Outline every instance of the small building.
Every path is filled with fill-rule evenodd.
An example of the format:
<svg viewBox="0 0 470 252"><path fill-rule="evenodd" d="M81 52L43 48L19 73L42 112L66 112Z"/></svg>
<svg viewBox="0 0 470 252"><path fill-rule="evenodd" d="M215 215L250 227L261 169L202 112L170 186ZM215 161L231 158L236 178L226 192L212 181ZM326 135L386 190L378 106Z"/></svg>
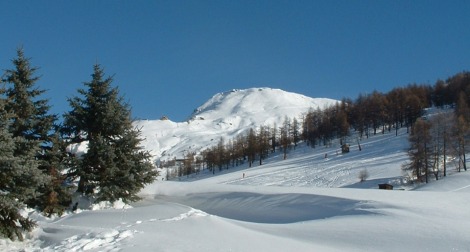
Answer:
<svg viewBox="0 0 470 252"><path fill-rule="evenodd" d="M385 184L378 184L379 188L379 189L388 190L393 190L393 185L384 183Z"/></svg>

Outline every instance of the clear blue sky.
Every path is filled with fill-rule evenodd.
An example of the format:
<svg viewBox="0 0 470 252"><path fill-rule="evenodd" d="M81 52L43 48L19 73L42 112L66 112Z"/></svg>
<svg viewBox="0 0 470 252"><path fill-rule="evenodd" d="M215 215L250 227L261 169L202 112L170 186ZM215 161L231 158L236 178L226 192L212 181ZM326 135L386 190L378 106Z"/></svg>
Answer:
<svg viewBox="0 0 470 252"><path fill-rule="evenodd" d="M369 93L375 90L386 92L395 87L415 83L434 84L437 79L444 79L458 72L470 69L470 1L364 0L290 1L224 0L206 1L129 1L99 1L95 0L73 1L0 1L0 20L2 35L0 41L0 69L9 69L17 47L22 46L34 66L40 67L38 74L42 76L38 84L40 88L48 90L44 98L50 98L53 113L61 114L70 110L66 98L79 94L75 91L91 79L92 67L95 63L102 64L107 75L114 75L114 84L130 104L134 118L157 119L166 114L174 121L184 121L199 106L214 94L232 89L241 89L253 87L273 87L314 97L340 98L344 97L355 98L361 93Z"/></svg>

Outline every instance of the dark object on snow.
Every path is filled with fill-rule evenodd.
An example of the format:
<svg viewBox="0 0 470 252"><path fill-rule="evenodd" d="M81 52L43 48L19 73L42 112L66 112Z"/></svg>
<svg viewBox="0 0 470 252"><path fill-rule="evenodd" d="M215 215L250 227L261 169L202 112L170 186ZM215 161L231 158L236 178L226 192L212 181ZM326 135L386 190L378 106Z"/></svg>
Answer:
<svg viewBox="0 0 470 252"><path fill-rule="evenodd" d="M72 208L72 212L75 212L77 210L78 206L78 202L76 202Z"/></svg>
<svg viewBox="0 0 470 252"><path fill-rule="evenodd" d="M393 190L393 185L387 184L378 184L379 188L380 189L389 190Z"/></svg>
<svg viewBox="0 0 470 252"><path fill-rule="evenodd" d="M342 152L343 153L349 153L350 149L349 151L350 147L349 144L344 144L341 146Z"/></svg>

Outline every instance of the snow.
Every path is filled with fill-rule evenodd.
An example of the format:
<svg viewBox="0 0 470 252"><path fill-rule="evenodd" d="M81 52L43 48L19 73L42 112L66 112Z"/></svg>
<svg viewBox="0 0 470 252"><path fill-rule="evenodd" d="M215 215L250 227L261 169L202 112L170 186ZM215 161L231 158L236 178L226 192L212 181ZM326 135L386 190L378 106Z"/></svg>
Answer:
<svg viewBox="0 0 470 252"><path fill-rule="evenodd" d="M397 137L394 131L381 133L361 141L361 152L355 145L357 138L351 135L351 153L341 154L339 143L334 142L328 147L312 148L302 144L289 152L286 161L279 152L265 160L263 165L247 166L225 169L213 175L206 170L197 175L193 175L174 181L156 181L141 192L143 200L129 205L119 202L115 204L81 204L82 209L74 213L69 212L61 217L47 218L33 211L24 212L38 222L39 226L22 242L0 239L0 251L237 251L470 251L470 232L468 228L470 200L470 172L457 173L455 168L449 167L449 176L425 185L409 185L402 178L401 166L406 161L407 135L406 130L400 130ZM225 124L226 129L218 131L213 122L223 117L223 113L234 114L223 104L225 99L215 97L210 102L205 104L194 114L205 116L205 120L194 119L188 123L176 123L169 121L141 121L147 135L156 134L155 138L147 138L147 146L158 147L157 153L167 152L176 155L179 150L192 146L207 144L209 137L230 137L236 131ZM397 190L377 190L378 183L391 183ZM367 181L359 182L358 174L365 169L369 175ZM253 125L247 117L237 125ZM228 97L243 91L234 91L218 95ZM246 93L263 93L267 89L253 89ZM200 138L194 139L199 134Z"/></svg>
<svg viewBox="0 0 470 252"><path fill-rule="evenodd" d="M276 122L278 128L287 116L291 119L300 117L311 109L321 109L334 104L338 101L325 98L312 98L278 89L264 88L252 88L243 90L233 90L215 95L197 109L186 122L173 122L169 120L142 120L135 123L136 127L142 129L142 137L146 140L143 144L147 150L151 150L156 160L169 160L175 158L182 158L186 152L197 152L209 146L214 145L223 137L226 141L247 130L261 126L273 127Z"/></svg>
<svg viewBox="0 0 470 252"><path fill-rule="evenodd" d="M406 131L400 131L399 137L391 133L381 134L361 141L362 151L354 148L347 154L336 154L337 146L313 148L302 146L290 152L287 160L275 155L265 161L265 165L248 168L232 168L213 175L207 172L178 181L158 181L146 187L140 195L145 198L131 207L103 205L90 207L98 210L85 210L50 219L30 212L31 217L38 221L39 226L24 243L2 240L0 246L1 251L268 251L433 251L470 251L468 224L470 200L470 172L457 173L454 168L448 177L419 187L415 190L377 190L377 183L390 182L397 188L410 189L399 178L401 173L400 166L405 161ZM371 175L367 181L360 183L356 173L365 167ZM323 158L326 151L328 158Z"/></svg>

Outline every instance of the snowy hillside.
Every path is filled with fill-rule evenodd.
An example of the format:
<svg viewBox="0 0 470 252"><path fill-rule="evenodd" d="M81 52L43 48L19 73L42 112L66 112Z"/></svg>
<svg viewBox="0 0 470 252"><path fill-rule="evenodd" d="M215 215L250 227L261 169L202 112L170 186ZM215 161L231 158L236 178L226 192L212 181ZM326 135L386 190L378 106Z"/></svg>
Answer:
<svg viewBox="0 0 470 252"><path fill-rule="evenodd" d="M164 160L183 157L185 151L197 152L208 146L215 145L221 137L228 140L252 127L280 125L286 116L290 118L299 118L310 109L322 108L335 104L336 100L321 98L312 98L278 89L264 88L253 88L244 90L233 90L215 95L196 110L187 122L173 122L169 120L144 120L135 122L136 126L142 129L143 136L145 140L143 144L147 150L151 151L155 158Z"/></svg>
<svg viewBox="0 0 470 252"><path fill-rule="evenodd" d="M213 174L206 172L176 181L156 181L141 192L144 200L128 206L117 205L113 207L95 206L94 210L85 209L59 218L46 218L29 211L30 216L38 221L39 226L25 243L0 240L0 251L203 251L207 252L218 251L470 251L468 224L470 217L470 173L449 171L450 176L412 190L400 180L402 163L406 161L407 131L402 129L396 137L394 133L379 134L361 142L362 150L352 147L350 153L340 154L337 142L329 147L311 148L303 145L288 153L288 160L283 160L281 155L272 155L262 166L233 168ZM391 183L400 190L387 191L377 189L377 183ZM366 182L359 182L358 172L366 168L370 175Z"/></svg>
<svg viewBox="0 0 470 252"><path fill-rule="evenodd" d="M213 176L211 172L207 171L181 178L180 180L187 181L203 180L207 183L220 183L232 185L299 187L335 188L341 187L358 188L367 188L376 189L378 183L388 183L393 185L397 188L408 188L403 178L401 167L408 159L407 151L408 145L406 129L401 129L397 137L394 133L381 134L360 140L361 150L360 152L357 145L350 145L351 152L342 155L339 140L334 141L330 147L323 146L312 148L303 143L296 149L288 152L288 157L285 161L280 150L265 160L260 167L255 161L253 168L248 168L248 164L238 167L231 167L222 171L216 171L216 175L220 173L225 176ZM369 176L365 182L359 182L358 176L361 171L366 171Z"/></svg>

